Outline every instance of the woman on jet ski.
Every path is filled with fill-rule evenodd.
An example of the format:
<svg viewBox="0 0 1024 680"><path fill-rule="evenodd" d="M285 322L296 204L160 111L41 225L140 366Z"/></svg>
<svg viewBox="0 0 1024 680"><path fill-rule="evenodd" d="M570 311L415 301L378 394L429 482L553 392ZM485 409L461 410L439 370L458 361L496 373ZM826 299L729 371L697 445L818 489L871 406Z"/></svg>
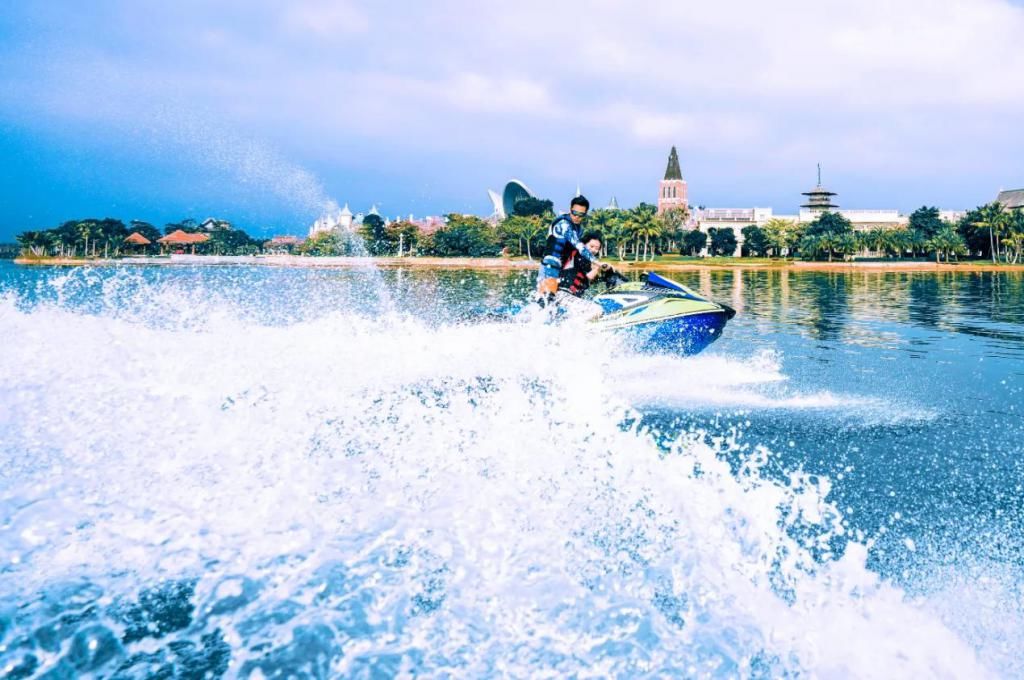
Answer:
<svg viewBox="0 0 1024 680"><path fill-rule="evenodd" d="M558 287L560 291L565 291L576 297L581 297L594 280L610 271L610 266L604 263L598 264L594 261L600 253L603 238L601 233L596 231L590 231L583 234L580 240L582 247L594 256L594 260L588 259L574 248L571 252L571 257L567 259L563 267Z"/></svg>

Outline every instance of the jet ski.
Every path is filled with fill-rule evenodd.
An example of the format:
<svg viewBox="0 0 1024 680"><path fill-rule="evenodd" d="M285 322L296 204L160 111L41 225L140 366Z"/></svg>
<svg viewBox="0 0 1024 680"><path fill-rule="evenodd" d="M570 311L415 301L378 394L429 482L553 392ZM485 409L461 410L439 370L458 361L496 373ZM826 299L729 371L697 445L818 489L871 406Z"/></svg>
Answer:
<svg viewBox="0 0 1024 680"><path fill-rule="evenodd" d="M591 298L604 312L591 322L595 330L625 334L628 342L637 351L655 353L697 354L720 337L725 326L735 315L735 310L730 307L711 301L683 285L650 271L639 281L630 281L618 275L610 289Z"/></svg>
<svg viewBox="0 0 1024 680"><path fill-rule="evenodd" d="M586 324L596 332L612 332L625 336L626 342L635 351L647 353L697 354L720 337L726 324L736 313L732 308L709 300L683 285L654 273L646 273L640 281L631 281L614 270L610 270L602 278L606 291L591 297L587 303L562 291L547 307L545 317L550 322L558 323L577 316L587 318ZM498 320L525 319L535 318L536 313L543 310L534 305L504 307L487 313L486 318Z"/></svg>

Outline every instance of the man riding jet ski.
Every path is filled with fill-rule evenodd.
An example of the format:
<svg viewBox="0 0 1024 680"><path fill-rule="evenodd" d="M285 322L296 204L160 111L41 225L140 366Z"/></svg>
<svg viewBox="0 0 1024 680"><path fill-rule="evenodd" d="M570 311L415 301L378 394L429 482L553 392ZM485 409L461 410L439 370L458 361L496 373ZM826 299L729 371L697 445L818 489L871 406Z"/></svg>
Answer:
<svg viewBox="0 0 1024 680"><path fill-rule="evenodd" d="M695 354L717 339L728 320L736 313L730 308L710 301L682 285L653 273L645 274L645 281L633 283L606 264L587 259L573 247L564 262L558 290L552 301L560 313L572 318L590 321L597 330L609 330L628 335L629 343L641 351ZM589 231L580 238L580 247L595 259L600 252L602 236L599 232ZM608 290L589 299L583 297L592 284L599 281L603 282Z"/></svg>
<svg viewBox="0 0 1024 680"><path fill-rule="evenodd" d="M580 230L590 208L586 197L576 196L571 200L570 212L557 217L550 226L538 277L538 303L555 311L554 318L574 318L588 321L593 329L624 334L637 351L696 354L717 339L725 325L736 313L731 308L710 301L683 285L652 273L646 274L643 281L632 283L599 260L600 234L590 234L588 239L581 238ZM600 277L610 289L587 300L582 297L587 288Z"/></svg>
<svg viewBox="0 0 1024 680"><path fill-rule="evenodd" d="M579 195L571 199L569 213L558 216L550 225L538 276L538 295L542 304L550 301L557 292L562 271L570 262L574 252L579 254L586 260L593 264L599 264L597 255L582 245L580 238L581 226L589 211L589 201L584 197Z"/></svg>

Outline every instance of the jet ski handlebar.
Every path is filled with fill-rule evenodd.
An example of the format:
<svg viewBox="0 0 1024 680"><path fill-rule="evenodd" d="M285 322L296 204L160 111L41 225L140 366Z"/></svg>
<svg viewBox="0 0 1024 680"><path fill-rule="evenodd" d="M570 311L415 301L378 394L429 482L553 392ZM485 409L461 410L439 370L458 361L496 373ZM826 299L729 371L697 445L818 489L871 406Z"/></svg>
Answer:
<svg viewBox="0 0 1024 680"><path fill-rule="evenodd" d="M600 268L600 278L608 287L612 287L621 283L628 281L628 278L623 275L607 263L601 263Z"/></svg>

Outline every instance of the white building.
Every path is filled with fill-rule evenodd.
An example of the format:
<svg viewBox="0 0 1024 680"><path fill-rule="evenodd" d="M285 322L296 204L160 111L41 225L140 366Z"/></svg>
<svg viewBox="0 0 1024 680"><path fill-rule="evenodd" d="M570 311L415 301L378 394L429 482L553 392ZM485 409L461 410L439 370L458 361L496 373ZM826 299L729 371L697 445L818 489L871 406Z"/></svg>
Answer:
<svg viewBox="0 0 1024 680"><path fill-rule="evenodd" d="M743 242L742 228L753 225L763 228L766 223L773 219L780 219L800 224L811 223L824 211L806 208L801 209L798 214L774 214L772 208L752 207L754 208L706 208L696 213L697 228L707 233L710 228L732 228L737 240L736 256L740 255ZM850 221L855 231L868 231L875 228L900 228L908 225L909 217L901 214L895 209L837 209L832 210ZM942 211L943 219L951 219L945 215L957 215L957 211Z"/></svg>
<svg viewBox="0 0 1024 680"><path fill-rule="evenodd" d="M346 202L344 206L340 211L323 215L315 221L309 230L309 237L313 237L319 233L338 230L342 230L351 231L353 224L353 215Z"/></svg>
<svg viewBox="0 0 1024 680"><path fill-rule="evenodd" d="M737 244L734 256L740 257L744 238L742 232L742 228L753 225L763 227L771 218L783 219L795 222L800 221L800 215L774 215L772 208L752 207L754 208L710 208L698 209L694 217L696 221L697 228L706 233L711 229L731 228L736 238ZM700 252L703 257L707 255L707 247Z"/></svg>

